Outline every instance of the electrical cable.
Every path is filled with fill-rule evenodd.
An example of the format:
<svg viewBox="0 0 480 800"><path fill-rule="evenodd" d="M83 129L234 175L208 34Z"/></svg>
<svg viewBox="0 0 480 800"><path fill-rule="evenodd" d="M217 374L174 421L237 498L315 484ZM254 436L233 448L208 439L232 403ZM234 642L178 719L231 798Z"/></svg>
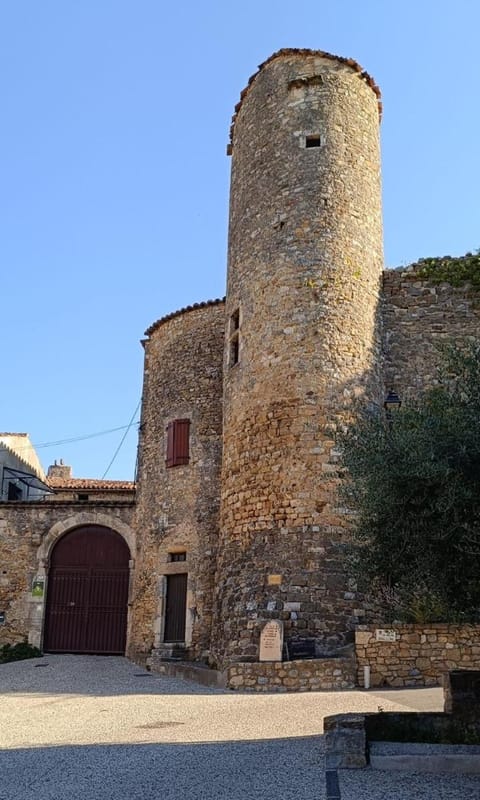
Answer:
<svg viewBox="0 0 480 800"><path fill-rule="evenodd" d="M102 481L106 476L114 462L124 442L130 428L135 424L134 419L139 409L141 402L141 397L132 416L129 424L126 429L118 446L115 451L113 456L107 468L102 476Z"/></svg>
<svg viewBox="0 0 480 800"><path fill-rule="evenodd" d="M15 451L27 450L31 450L32 446L35 449L46 448L74 442L81 441L105 435L122 430L129 429L134 424L139 424L139 420L137 420L133 423L131 422L127 425L120 426L118 427L97 432L50 442L45 442L37 444L33 443L30 445L15 447ZM4 449L6 445L1 440L1 435L0 437L0 449Z"/></svg>

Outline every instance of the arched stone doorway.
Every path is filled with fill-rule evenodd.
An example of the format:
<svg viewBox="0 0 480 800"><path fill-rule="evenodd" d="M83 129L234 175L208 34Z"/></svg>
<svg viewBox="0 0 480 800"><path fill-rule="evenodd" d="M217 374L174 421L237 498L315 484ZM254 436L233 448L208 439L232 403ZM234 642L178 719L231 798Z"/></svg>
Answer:
<svg viewBox="0 0 480 800"><path fill-rule="evenodd" d="M102 654L124 654L126 642L130 552L126 543L120 535L110 528L98 525L84 525L68 532L58 540L51 553L48 577L47 598L44 637L44 651L51 652L89 653Z"/></svg>

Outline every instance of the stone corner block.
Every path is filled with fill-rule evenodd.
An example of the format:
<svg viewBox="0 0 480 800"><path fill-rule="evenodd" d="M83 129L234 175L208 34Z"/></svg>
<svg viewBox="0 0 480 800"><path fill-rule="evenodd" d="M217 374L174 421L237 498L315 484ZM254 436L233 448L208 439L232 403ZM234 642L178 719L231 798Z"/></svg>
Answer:
<svg viewBox="0 0 480 800"><path fill-rule="evenodd" d="M365 715L351 713L329 716L324 719L324 725L326 756L326 769L343 768L352 769L365 767L367 763L367 745L365 725Z"/></svg>

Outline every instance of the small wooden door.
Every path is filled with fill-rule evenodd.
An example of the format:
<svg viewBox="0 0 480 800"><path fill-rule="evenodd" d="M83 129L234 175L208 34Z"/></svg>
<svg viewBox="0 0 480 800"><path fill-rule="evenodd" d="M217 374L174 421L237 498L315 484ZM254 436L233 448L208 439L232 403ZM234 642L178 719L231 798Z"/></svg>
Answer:
<svg viewBox="0 0 480 800"><path fill-rule="evenodd" d="M167 576L166 610L165 615L165 625L164 642L185 642L185 636L186 605L187 591L187 573L181 573Z"/></svg>
<svg viewBox="0 0 480 800"><path fill-rule="evenodd" d="M100 526L86 526L74 530L62 537L52 552L48 581L47 602L44 641L44 650L50 652L92 653L97 654L124 654L126 641L127 611L129 576L129 549L122 537L111 529Z"/></svg>

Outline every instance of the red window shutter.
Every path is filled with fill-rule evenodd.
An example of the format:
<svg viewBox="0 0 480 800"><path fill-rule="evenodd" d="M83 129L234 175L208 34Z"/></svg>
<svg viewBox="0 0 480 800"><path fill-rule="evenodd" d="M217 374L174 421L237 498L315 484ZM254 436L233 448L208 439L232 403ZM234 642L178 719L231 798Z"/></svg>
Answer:
<svg viewBox="0 0 480 800"><path fill-rule="evenodd" d="M168 423L167 428L166 467L172 467L180 465L184 465L189 463L189 437L190 419L177 419Z"/></svg>
<svg viewBox="0 0 480 800"><path fill-rule="evenodd" d="M188 464L189 460L189 439L190 419L179 419L174 421L175 428L174 445L175 453L174 457L175 465L181 465Z"/></svg>
<svg viewBox="0 0 480 800"><path fill-rule="evenodd" d="M166 457L166 466L170 467L174 466L174 437L175 425L174 420L168 423L166 430L167 432Z"/></svg>

